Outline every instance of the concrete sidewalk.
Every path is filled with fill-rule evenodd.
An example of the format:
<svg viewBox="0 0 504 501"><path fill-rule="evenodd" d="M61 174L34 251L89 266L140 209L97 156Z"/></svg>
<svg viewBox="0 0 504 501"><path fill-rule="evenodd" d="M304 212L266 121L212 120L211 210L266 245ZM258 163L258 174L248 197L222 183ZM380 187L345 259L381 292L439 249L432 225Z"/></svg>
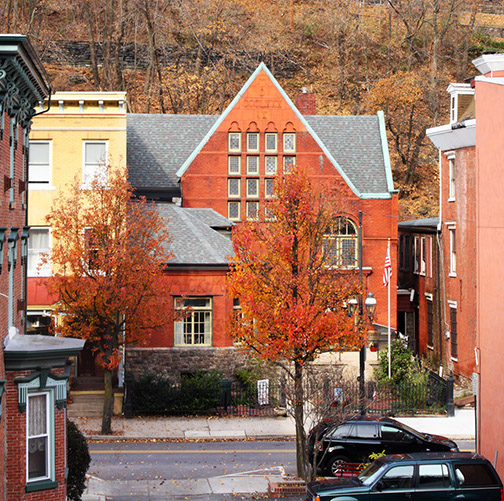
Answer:
<svg viewBox="0 0 504 501"><path fill-rule="evenodd" d="M121 417L114 417L112 426L113 435L107 436L99 435L101 424L101 418L72 418L82 432L91 440L152 439L253 439L295 438L295 429L294 418L290 417L199 417L195 418L181 417L153 417L126 419ZM396 419L421 432L446 436L453 439L475 439L475 423L474 408L467 409L456 409L454 417L436 416L397 417Z"/></svg>

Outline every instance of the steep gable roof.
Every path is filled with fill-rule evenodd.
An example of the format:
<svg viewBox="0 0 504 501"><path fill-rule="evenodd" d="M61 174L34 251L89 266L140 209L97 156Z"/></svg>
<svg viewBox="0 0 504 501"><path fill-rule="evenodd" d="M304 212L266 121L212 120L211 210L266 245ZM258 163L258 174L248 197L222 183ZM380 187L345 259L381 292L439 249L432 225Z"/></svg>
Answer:
<svg viewBox="0 0 504 501"><path fill-rule="evenodd" d="M233 253L231 240L217 232L208 223L224 225L227 221L227 227L233 226L232 222L221 216L211 209L200 210L188 209L169 203L157 203L156 209L165 222L165 227L173 240L165 245L166 250L173 253L173 258L169 260L168 265L212 266L228 266L227 257Z"/></svg>
<svg viewBox="0 0 504 501"><path fill-rule="evenodd" d="M155 186L159 188L176 188L179 180L208 141L247 91L259 74L264 73L270 80L292 111L311 135L353 192L360 198L390 198L394 190L383 113L372 116L303 116L295 106L265 65L261 63L221 116L169 115L128 115L128 163L131 184L138 189L144 189Z"/></svg>

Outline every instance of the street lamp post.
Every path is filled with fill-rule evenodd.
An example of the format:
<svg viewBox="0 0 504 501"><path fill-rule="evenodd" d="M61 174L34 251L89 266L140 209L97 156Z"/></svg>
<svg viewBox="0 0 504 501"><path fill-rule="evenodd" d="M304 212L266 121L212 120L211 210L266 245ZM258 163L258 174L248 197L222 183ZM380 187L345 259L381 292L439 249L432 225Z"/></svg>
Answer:
<svg viewBox="0 0 504 501"><path fill-rule="evenodd" d="M366 407L365 402L366 398L365 385L365 372L366 350L366 345L363 345L359 353L359 374L358 378L359 384L359 408L362 415L366 414ZM349 316L355 316L355 322L358 326L363 320L363 315L362 294L360 294L359 299L353 298L350 299L347 304ZM370 292L365 300L364 304L369 321L371 324L373 322L377 301L372 292Z"/></svg>

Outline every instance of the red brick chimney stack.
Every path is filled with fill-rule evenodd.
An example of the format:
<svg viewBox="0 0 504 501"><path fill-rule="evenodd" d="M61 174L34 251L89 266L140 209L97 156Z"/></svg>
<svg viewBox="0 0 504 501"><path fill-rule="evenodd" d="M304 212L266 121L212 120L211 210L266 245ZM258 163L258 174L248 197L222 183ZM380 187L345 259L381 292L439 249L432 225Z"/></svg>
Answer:
<svg viewBox="0 0 504 501"><path fill-rule="evenodd" d="M303 87L298 95L296 99L295 105L302 115L316 115L316 106L315 97L313 93L309 93L306 87Z"/></svg>

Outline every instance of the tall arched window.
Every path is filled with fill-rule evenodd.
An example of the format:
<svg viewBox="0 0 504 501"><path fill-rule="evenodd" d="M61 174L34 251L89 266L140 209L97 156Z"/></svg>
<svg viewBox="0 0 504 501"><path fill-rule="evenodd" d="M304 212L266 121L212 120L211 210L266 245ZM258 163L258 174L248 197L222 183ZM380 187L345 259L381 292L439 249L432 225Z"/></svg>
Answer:
<svg viewBox="0 0 504 501"><path fill-rule="evenodd" d="M357 227L353 221L345 217L338 217L331 226L327 229L324 246L324 251L326 254L328 265L345 268L354 268L358 266L358 232Z"/></svg>

